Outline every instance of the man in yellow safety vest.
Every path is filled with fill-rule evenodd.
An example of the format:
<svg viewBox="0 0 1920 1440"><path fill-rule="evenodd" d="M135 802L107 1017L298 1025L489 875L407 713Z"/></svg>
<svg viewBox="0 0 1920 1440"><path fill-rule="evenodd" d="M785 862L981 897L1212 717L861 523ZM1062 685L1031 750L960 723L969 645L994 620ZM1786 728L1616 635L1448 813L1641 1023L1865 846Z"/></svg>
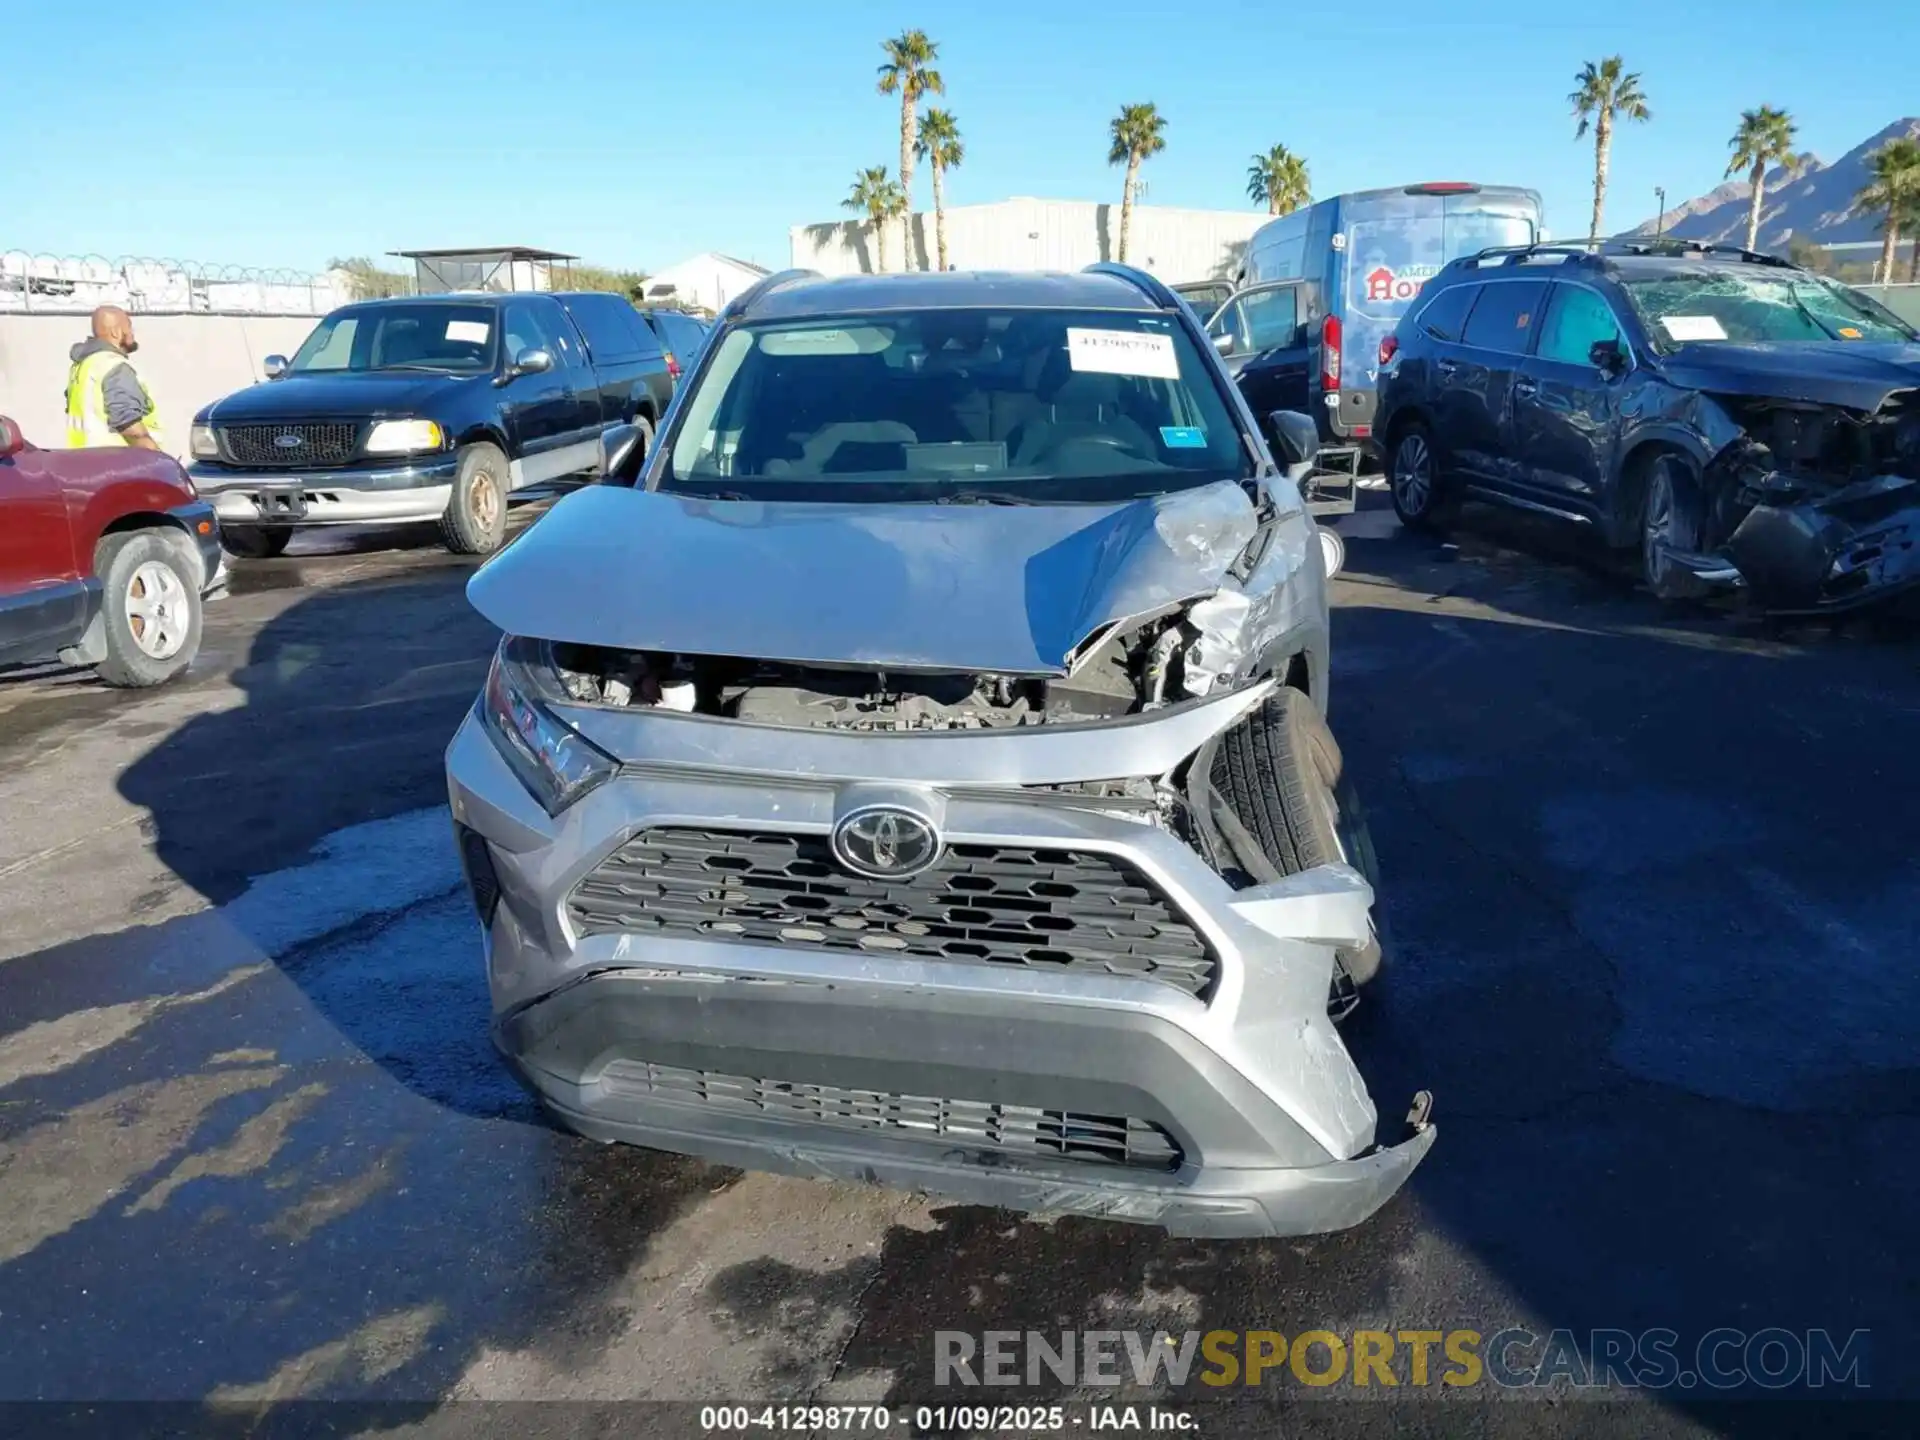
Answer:
<svg viewBox="0 0 1920 1440"><path fill-rule="evenodd" d="M138 348L130 315L118 307L104 306L94 310L91 319L92 338L75 345L70 352L71 365L66 392L67 440L69 448L124 445L153 450L163 449L156 407L151 395L127 358Z"/></svg>

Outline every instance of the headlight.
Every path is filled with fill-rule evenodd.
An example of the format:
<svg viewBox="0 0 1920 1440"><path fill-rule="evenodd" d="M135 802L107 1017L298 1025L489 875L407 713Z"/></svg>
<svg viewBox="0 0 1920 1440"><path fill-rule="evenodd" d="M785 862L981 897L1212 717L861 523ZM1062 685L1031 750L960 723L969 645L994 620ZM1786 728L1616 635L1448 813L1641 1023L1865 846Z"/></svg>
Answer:
<svg viewBox="0 0 1920 1440"><path fill-rule="evenodd" d="M190 428L190 451L193 457L203 459L217 458L219 454L218 443L211 426L195 424Z"/></svg>
<svg viewBox="0 0 1920 1440"><path fill-rule="evenodd" d="M369 454L407 454L441 449L444 443L444 433L434 421L413 419L385 421L375 424L364 447Z"/></svg>
<svg viewBox="0 0 1920 1440"><path fill-rule="evenodd" d="M479 705L482 722L508 765L548 813L556 815L616 773L617 762L545 708L538 696L535 679L515 655L523 643L508 639L496 654Z"/></svg>

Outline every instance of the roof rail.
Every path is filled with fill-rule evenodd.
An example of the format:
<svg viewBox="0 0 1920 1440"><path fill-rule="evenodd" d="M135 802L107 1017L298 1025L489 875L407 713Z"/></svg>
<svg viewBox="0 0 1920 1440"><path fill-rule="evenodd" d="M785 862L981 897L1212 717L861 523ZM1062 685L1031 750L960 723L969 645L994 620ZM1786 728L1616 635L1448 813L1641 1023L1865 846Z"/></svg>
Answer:
<svg viewBox="0 0 1920 1440"><path fill-rule="evenodd" d="M802 268L791 268L766 276L748 288L723 307L715 321L716 326L745 313L755 303L766 295L783 286L804 279L823 279L819 271Z"/></svg>
<svg viewBox="0 0 1920 1440"><path fill-rule="evenodd" d="M1158 308L1176 307L1179 303L1177 296L1162 282L1146 271L1119 262L1097 262L1084 268L1081 273L1106 275L1126 281L1146 295Z"/></svg>
<svg viewBox="0 0 1920 1440"><path fill-rule="evenodd" d="M1608 253L1654 256L1682 256L1692 254L1704 254L1738 259L1744 262L1787 268L1799 268L1793 261L1779 256L1718 243L1689 240L1677 237L1644 238L1621 236L1602 243Z"/></svg>
<svg viewBox="0 0 1920 1440"><path fill-rule="evenodd" d="M1481 249L1465 261L1466 268L1478 268L1483 262L1507 265L1520 264L1536 254L1549 254L1567 257L1583 257L1592 253L1585 243L1563 242L1536 242L1525 245L1494 246Z"/></svg>

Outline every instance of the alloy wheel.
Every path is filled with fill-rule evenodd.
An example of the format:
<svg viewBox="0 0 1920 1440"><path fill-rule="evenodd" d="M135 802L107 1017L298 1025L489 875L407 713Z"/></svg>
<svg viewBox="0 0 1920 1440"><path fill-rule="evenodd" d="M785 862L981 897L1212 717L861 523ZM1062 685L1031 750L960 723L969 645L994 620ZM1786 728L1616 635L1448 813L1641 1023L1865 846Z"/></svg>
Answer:
<svg viewBox="0 0 1920 1440"><path fill-rule="evenodd" d="M187 591L174 569L162 562L150 560L139 566L132 576L125 598L125 611L133 638L143 653L155 660L168 660L180 651L186 640L190 619L190 601Z"/></svg>
<svg viewBox="0 0 1920 1440"><path fill-rule="evenodd" d="M1423 434L1413 433L1403 437L1394 452L1394 464L1391 482L1402 509L1410 515L1425 514L1432 492L1432 464L1431 455Z"/></svg>

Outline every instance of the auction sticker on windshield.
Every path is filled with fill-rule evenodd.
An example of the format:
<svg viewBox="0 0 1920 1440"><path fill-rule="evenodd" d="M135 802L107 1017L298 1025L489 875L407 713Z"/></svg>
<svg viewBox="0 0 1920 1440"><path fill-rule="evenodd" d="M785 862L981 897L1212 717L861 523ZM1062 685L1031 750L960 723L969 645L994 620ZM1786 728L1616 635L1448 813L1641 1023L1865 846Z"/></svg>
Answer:
<svg viewBox="0 0 1920 1440"><path fill-rule="evenodd" d="M485 343L488 337L490 327L486 321L452 320L447 323L444 337L449 341L459 343Z"/></svg>
<svg viewBox="0 0 1920 1440"><path fill-rule="evenodd" d="M1717 318L1710 315L1690 316L1686 315L1662 316L1660 322L1671 339L1678 342L1726 340L1727 333Z"/></svg>
<svg viewBox="0 0 1920 1440"><path fill-rule="evenodd" d="M1171 335L1129 331L1069 327L1067 333L1070 365L1074 371L1148 377L1175 380L1179 378L1178 360Z"/></svg>

